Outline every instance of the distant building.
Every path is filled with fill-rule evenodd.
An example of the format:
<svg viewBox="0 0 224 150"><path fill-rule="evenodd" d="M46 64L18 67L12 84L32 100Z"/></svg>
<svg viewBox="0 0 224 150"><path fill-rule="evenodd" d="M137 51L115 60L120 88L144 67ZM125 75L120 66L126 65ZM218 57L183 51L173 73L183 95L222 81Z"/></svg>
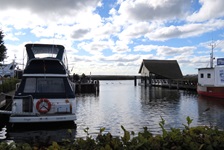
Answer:
<svg viewBox="0 0 224 150"><path fill-rule="evenodd" d="M155 79L169 79L167 80L173 79L171 80L179 79L183 78L183 76L178 63L176 60L146 60L144 58L140 67L139 72L141 75L141 82L147 84L151 84L152 80Z"/></svg>

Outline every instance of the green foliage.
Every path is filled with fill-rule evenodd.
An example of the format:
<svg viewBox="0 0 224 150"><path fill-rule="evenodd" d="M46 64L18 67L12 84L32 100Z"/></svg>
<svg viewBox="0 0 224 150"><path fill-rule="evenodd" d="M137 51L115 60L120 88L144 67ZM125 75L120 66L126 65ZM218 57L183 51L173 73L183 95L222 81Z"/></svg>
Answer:
<svg viewBox="0 0 224 150"><path fill-rule="evenodd" d="M161 117L162 122L161 120L159 124L161 128L163 133L163 135L164 139L167 135L167 132L164 127L165 124L165 120Z"/></svg>
<svg viewBox="0 0 224 150"><path fill-rule="evenodd" d="M71 150L69 149L78 150L136 150L165 149L170 150L168 149L177 150L183 149L190 150L203 150L224 149L224 131L221 131L216 128L205 126L189 127L193 120L188 117L186 118L187 124L183 130L173 128L169 131L165 130L164 125L165 125L165 121L161 116L161 120L159 124L162 130L163 131L161 135L154 135L145 127L143 128L143 132L139 132L136 136L134 132L128 132L122 125L121 128L124 133L122 137L114 137L109 133L102 134L106 128L101 128L95 140L89 133L89 128L85 128L84 131L87 135L85 138L78 138L74 140L66 140L62 143L58 144L57 142L52 142L51 146L45 147L32 147L27 144L17 144L13 143L9 144L3 143L5 142L0 143L0 149L12 150L17 149L37 149L60 150ZM70 132L70 130L67 131Z"/></svg>
<svg viewBox="0 0 224 150"><path fill-rule="evenodd" d="M16 78L6 78L2 81L4 82L0 85L0 92L6 93L11 91L15 90L16 86L16 84L20 81Z"/></svg>
<svg viewBox="0 0 224 150"><path fill-rule="evenodd" d="M3 61L6 57L6 53L7 49L4 44L3 37L4 39L4 35L2 30L0 30L0 61Z"/></svg>
<svg viewBox="0 0 224 150"><path fill-rule="evenodd" d="M0 150L32 150L33 149L29 144L25 143L19 143L17 144L13 142L9 144L8 144L5 142L1 142L0 145Z"/></svg>

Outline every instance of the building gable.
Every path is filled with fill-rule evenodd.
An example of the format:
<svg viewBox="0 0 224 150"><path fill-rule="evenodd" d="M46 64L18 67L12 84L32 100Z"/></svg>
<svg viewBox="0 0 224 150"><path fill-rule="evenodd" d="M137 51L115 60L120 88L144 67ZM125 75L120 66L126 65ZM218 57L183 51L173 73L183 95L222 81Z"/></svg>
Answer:
<svg viewBox="0 0 224 150"><path fill-rule="evenodd" d="M183 77L182 73L180 69L179 65L176 60L143 60L143 61L140 67L139 72L140 73L143 75L149 76L149 72L151 74L156 74L154 75L160 76L164 78L173 79L179 79ZM148 72L146 73L145 69L143 68L146 68Z"/></svg>

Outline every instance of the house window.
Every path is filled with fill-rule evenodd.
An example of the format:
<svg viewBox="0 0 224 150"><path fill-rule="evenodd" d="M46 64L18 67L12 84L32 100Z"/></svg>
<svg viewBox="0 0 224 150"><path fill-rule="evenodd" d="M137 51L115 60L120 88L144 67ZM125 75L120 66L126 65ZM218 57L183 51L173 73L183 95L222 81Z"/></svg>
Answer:
<svg viewBox="0 0 224 150"><path fill-rule="evenodd" d="M202 72L200 75L201 78L204 78L204 74Z"/></svg>
<svg viewBox="0 0 224 150"><path fill-rule="evenodd" d="M209 72L207 75L207 78L211 78L211 74Z"/></svg>

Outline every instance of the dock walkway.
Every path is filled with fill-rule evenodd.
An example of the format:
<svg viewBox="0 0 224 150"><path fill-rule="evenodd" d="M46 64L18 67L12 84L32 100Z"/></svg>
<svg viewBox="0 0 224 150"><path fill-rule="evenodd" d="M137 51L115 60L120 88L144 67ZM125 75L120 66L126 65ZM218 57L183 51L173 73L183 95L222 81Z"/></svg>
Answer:
<svg viewBox="0 0 224 150"><path fill-rule="evenodd" d="M164 87L167 88L175 89L192 90L196 90L197 88L197 82L198 84L197 76L184 76L184 78L180 79L154 79L147 77L142 77L141 80L141 85L150 86Z"/></svg>
<svg viewBox="0 0 224 150"><path fill-rule="evenodd" d="M98 80L95 80L95 81L83 83L79 82L74 83L76 84L76 88L75 92L76 94L83 93L98 93L99 91L99 85L100 87L99 83L100 84Z"/></svg>

